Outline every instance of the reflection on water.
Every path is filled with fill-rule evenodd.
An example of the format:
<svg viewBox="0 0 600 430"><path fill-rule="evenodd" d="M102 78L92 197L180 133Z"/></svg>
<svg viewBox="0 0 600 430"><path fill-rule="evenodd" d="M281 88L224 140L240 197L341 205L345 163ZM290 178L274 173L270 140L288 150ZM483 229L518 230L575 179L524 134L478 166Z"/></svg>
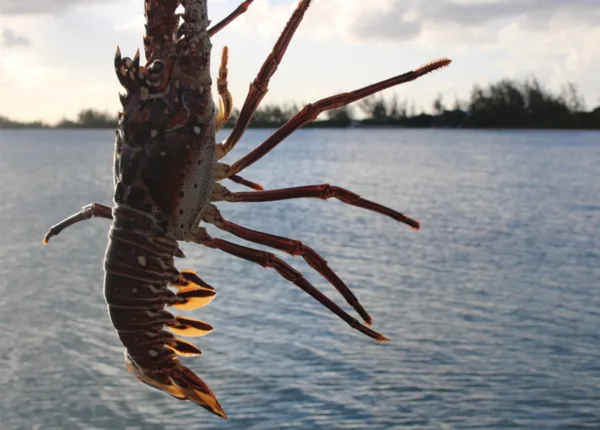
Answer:
<svg viewBox="0 0 600 430"><path fill-rule="evenodd" d="M112 131L0 131L0 318L3 340L0 350L0 429L223 429L338 428L351 429L600 428L600 296L597 289L600 276L600 180L600 134L582 132L535 132L353 130L302 130L243 174L269 188L330 182L397 209L423 222L419 233L383 217L334 201L301 200L273 203L220 203L222 215L243 226L301 240L318 251L350 286L374 318L374 326L394 341L382 346L357 333L277 273L207 248L183 244L188 260L179 260L179 268L194 268L219 291L211 306L188 313L213 324L216 332L196 341L205 355L184 361L211 385L231 419L224 422L191 404L178 401L139 383L125 370L121 347L109 321L102 295L102 260L107 238L108 220L94 220L76 225L45 247L40 242L47 227L91 201L111 202ZM302 260L283 256L332 298L349 309L337 292ZM251 130L229 159L240 157L270 134L265 130ZM228 237L211 228L215 236Z"/></svg>

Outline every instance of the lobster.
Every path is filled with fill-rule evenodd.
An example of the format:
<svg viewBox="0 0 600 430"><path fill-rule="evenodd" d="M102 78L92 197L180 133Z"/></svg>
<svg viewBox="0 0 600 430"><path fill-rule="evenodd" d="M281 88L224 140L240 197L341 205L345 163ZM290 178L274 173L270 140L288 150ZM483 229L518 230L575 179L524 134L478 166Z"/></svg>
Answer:
<svg viewBox="0 0 600 430"><path fill-rule="evenodd" d="M293 132L314 119L322 112L341 107L387 88L410 81L450 64L450 59L442 58L411 71L357 90L328 97L307 105L255 149L231 165L219 161L239 142L268 88L268 84L311 2L301 0L253 82L231 133L223 142L217 143L214 135L232 116L233 102L227 87L228 48L223 50L217 81L220 108L217 112L211 91L211 38L248 9L253 0L247 0L219 23L210 28L206 0L145 0L146 31L143 39L146 63L141 66L139 49L133 58L122 57L118 46L114 61L117 78L126 91L120 98L123 109L119 112L114 145L114 184L113 207L94 202L50 228L44 239L44 244L64 229L78 222L96 217L112 220L104 263L104 294L111 321L125 350L126 366L139 380L180 400L190 400L222 418L228 417L206 383L179 360L178 356L201 355L201 350L175 335L192 337L207 335L214 328L206 322L169 313L165 308L196 309L208 304L215 298L215 289L192 271L175 269L174 257L185 257L177 241L188 241L219 250L274 270L311 296L355 329L379 342L389 341L387 337L371 329L372 318L348 287L317 252L300 241L248 229L223 218L214 202L265 202L301 198L338 199L344 203L379 213L419 230L419 223L399 212L363 198L344 188L327 184L269 190L237 174L260 159ZM302 274L274 254L209 236L201 222L213 225L240 238L304 258L309 265L335 287L363 320L364 324L351 316L304 278ZM232 192L218 182L228 179L253 189L247 192ZM175 13L180 4L184 7L182 14Z"/></svg>

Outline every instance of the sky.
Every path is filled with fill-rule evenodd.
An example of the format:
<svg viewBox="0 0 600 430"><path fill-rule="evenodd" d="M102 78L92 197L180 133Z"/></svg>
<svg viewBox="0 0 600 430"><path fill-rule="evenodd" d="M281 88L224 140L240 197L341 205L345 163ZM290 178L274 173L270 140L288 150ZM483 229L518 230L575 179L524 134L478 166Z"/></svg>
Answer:
<svg viewBox="0 0 600 430"><path fill-rule="evenodd" d="M456 98L467 99L474 84L485 85L506 78L521 80L535 76L549 90L558 92L569 82L576 83L589 109L600 105L600 0L314 0L271 83L263 103L310 102L341 92L348 91L406 72L437 58L448 57L454 61L450 67L383 93L387 98L394 94L428 112L436 96L441 95L446 106L452 106ZM142 47L144 0L0 0L0 115L23 121L38 120L53 123L65 117L74 118L81 109L92 108L114 112L119 109L118 93L121 89L113 70L113 57L118 44L124 56L133 56L137 47ZM213 68L216 72L222 47L229 46L229 85L236 107L240 107L255 76L296 4L298 0L255 0L246 14L213 38ZM241 0L208 0L209 14L214 24L234 9Z"/></svg>

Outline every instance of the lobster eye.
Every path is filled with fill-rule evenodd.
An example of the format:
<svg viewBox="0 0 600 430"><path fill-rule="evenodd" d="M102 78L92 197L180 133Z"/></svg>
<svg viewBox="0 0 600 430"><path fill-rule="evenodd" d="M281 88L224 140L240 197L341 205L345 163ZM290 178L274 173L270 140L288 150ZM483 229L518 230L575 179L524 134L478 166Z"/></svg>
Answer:
<svg viewBox="0 0 600 430"><path fill-rule="evenodd" d="M156 60L150 65L149 69L150 73L155 74L162 72L164 65L163 67L163 62L160 60Z"/></svg>

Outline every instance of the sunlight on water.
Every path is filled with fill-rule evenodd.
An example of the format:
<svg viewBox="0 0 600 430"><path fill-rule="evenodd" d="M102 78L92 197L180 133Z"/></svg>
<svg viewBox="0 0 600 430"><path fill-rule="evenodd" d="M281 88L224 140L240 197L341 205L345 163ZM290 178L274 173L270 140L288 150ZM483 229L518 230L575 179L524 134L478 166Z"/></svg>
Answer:
<svg viewBox="0 0 600 430"><path fill-rule="evenodd" d="M48 227L90 202L110 203L112 190L112 131L0 131L0 327L2 331L0 429L292 429L341 428L345 429L600 428L600 248L600 134L589 132L540 132L358 130L301 130L243 175L271 188L330 182L405 213L423 222L420 233L384 217L334 201L300 200L272 203L220 203L223 216L246 227L300 240L322 254L375 318L373 326L393 339L383 346L356 332L277 273L207 248L182 244L188 260L178 260L178 268L193 268L219 291L211 306L186 313L213 324L215 333L193 341L204 351L203 357L183 360L211 386L231 419L223 422L195 405L178 401L138 383L125 369L122 348L110 324L102 294L102 263L109 221L96 219L73 227L44 247L40 241ZM340 295L300 258L284 257L325 293L348 309ZM252 130L226 161L234 161L267 137L268 130ZM210 227L211 234L228 237Z"/></svg>

